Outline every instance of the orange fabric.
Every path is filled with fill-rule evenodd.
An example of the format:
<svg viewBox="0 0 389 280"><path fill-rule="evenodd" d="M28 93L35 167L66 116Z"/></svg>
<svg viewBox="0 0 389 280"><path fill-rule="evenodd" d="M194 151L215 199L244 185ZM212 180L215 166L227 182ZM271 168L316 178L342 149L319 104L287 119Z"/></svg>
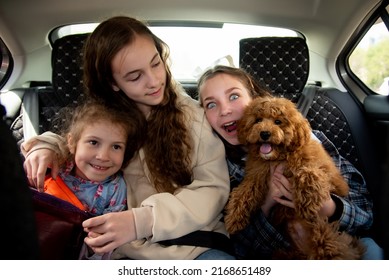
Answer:
<svg viewBox="0 0 389 280"><path fill-rule="evenodd" d="M74 205L80 209L85 211L86 209L76 196L69 188L59 176L58 176L56 180L55 181L52 177L48 177L45 181L44 188L45 193L47 193L69 202Z"/></svg>

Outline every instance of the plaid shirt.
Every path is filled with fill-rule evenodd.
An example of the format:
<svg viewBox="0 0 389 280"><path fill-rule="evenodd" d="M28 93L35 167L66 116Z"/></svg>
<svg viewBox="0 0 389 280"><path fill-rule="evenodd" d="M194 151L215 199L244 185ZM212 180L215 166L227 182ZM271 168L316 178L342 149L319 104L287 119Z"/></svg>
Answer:
<svg viewBox="0 0 389 280"><path fill-rule="evenodd" d="M332 195L337 207L337 214L341 229L355 235L369 229L373 222L372 201L364 179L360 172L348 161L340 155L333 143L320 131L313 131L316 136L333 159L337 167L340 169L341 173L348 183L350 188L348 196L343 198ZM277 249L287 248L289 244L285 237L272 226L262 212L258 211L253 217L252 222L245 229L231 237L234 243L235 251L238 258L245 259L266 259L271 258L272 252ZM231 183L231 187L235 187L243 180L244 174L244 159L240 160L230 160L227 148L227 159ZM341 207L343 203L343 212Z"/></svg>

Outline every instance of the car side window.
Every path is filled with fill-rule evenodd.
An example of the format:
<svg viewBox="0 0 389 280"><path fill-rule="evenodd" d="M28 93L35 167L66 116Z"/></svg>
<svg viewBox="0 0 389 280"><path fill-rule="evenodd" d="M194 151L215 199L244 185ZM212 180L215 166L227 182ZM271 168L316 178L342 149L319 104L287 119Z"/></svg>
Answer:
<svg viewBox="0 0 389 280"><path fill-rule="evenodd" d="M349 66L354 75L368 87L372 91L378 94L385 95L389 95L389 25L389 17L388 15L389 7L386 7L386 12L381 13L381 15L365 34L351 54L349 58Z"/></svg>
<svg viewBox="0 0 389 280"><path fill-rule="evenodd" d="M13 62L11 54L9 50L1 38L0 39L0 90L1 90L9 78L13 68Z"/></svg>

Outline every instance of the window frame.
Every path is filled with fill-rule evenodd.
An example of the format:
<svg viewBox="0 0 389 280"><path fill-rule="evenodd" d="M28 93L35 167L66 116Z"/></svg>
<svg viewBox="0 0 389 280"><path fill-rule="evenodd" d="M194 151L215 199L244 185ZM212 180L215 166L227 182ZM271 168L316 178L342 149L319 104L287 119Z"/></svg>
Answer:
<svg viewBox="0 0 389 280"><path fill-rule="evenodd" d="M339 78L345 88L350 92L361 102L362 104L367 95L380 95L372 90L362 81L354 73L351 69L349 64L349 60L352 53L370 29L377 21L380 17L387 27L389 33L389 22L384 19L389 19L389 15L387 9L388 5L388 1L383 1L376 6L365 18L354 32L347 43L344 48L340 53L336 61L336 71Z"/></svg>
<svg viewBox="0 0 389 280"><path fill-rule="evenodd" d="M1 37L0 40L0 91L8 81L10 77L14 67L14 63L12 55L10 51L2 39Z"/></svg>

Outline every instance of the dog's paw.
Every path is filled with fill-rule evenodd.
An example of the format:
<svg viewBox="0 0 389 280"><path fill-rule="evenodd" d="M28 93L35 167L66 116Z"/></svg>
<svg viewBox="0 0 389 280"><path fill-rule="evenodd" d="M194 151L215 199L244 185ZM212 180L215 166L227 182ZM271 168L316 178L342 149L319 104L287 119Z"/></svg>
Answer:
<svg viewBox="0 0 389 280"><path fill-rule="evenodd" d="M329 193L329 189L327 180L323 180L322 176L318 176L313 170L306 168L301 168L299 175L300 176L296 176L296 186L294 196L295 209L298 216L303 220L310 221L311 223L315 223L318 217L319 212L322 206L324 201L328 199Z"/></svg>

